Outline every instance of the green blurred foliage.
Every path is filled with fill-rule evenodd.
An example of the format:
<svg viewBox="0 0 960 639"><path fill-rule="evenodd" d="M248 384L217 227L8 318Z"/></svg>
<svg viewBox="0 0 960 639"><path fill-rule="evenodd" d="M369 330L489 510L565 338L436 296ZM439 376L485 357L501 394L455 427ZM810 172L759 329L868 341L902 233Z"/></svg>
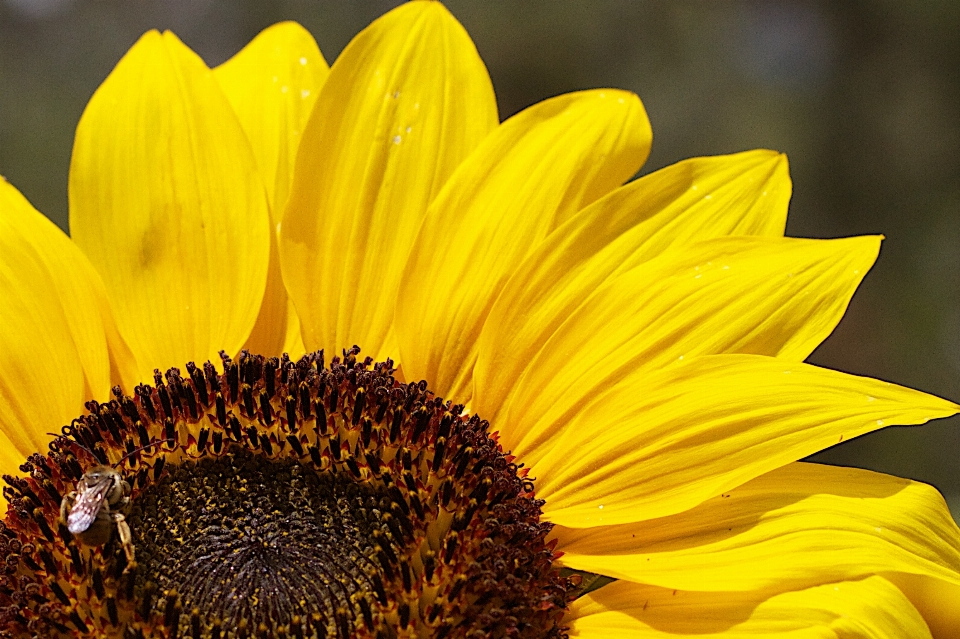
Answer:
<svg viewBox="0 0 960 639"><path fill-rule="evenodd" d="M759 146L787 152L795 186L788 234L825 238L881 232L887 236L879 262L856 296L842 325L810 359L820 365L898 382L960 401L960 65L960 2L930 1L643 2L638 0L456 0L447 5L469 30L492 75L503 118L548 96L583 88L611 85L636 91L643 100L654 128L654 149L644 173L691 156L727 153ZM87 100L129 46L148 28L172 29L212 66L228 58L265 26L284 19L298 20L313 33L330 63L358 30L397 2L308 0L0 0L0 171L41 210L66 229L66 184L73 130ZM960 512L960 419L954 417L919 429L891 428L830 449L814 459L881 470L934 483L948 496L955 514Z"/></svg>

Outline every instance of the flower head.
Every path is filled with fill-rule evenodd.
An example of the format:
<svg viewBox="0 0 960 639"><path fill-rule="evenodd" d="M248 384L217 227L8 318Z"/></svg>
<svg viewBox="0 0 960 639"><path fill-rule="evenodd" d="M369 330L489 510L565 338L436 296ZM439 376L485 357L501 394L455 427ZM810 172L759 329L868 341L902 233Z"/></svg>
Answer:
<svg viewBox="0 0 960 639"><path fill-rule="evenodd" d="M230 61L212 71L171 33L143 35L94 95L79 123L70 174L71 240L49 224L9 183L0 183L0 275L9 300L0 311L0 456L8 505L0 536L7 557L0 587L0 629L9 636L206 637L392 637L951 636L960 626L949 598L960 594L960 533L935 489L891 476L796 461L835 443L891 424L917 424L959 412L957 404L908 389L802 363L835 326L879 251L879 237L813 240L782 237L791 187L784 157L768 150L689 160L628 183L648 155L652 132L638 97L612 88L558 96L499 123L490 80L468 35L439 3L413 2L390 12L357 36L329 70L310 35L291 22L270 27Z"/></svg>

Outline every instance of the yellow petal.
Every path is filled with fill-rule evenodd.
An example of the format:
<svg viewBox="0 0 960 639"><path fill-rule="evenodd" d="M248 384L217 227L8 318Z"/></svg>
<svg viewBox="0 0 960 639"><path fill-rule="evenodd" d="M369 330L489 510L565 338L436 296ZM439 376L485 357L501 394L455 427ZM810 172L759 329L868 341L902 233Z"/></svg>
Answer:
<svg viewBox="0 0 960 639"><path fill-rule="evenodd" d="M296 310L288 296L283 281L279 258L278 243L275 235L271 234L270 243L270 258L266 285L256 322L243 347L251 352L268 356L278 356L283 353L292 353L298 348L295 344L302 343Z"/></svg>
<svg viewBox="0 0 960 639"><path fill-rule="evenodd" d="M960 532L940 494L932 486L863 470L803 463L794 463L761 476L680 514L636 523L580 529L558 527L554 529L563 565L637 582L685 590L718 591L775 590L795 589L832 581L852 580L880 573L918 575L941 584L960 586Z"/></svg>
<svg viewBox="0 0 960 639"><path fill-rule="evenodd" d="M19 466L23 464L27 455L38 451L32 450L21 450L15 442L2 431L8 427L5 421L3 425L0 429L0 476L7 475L16 475L20 474Z"/></svg>
<svg viewBox="0 0 960 639"><path fill-rule="evenodd" d="M465 401L480 331L491 307L507 279L545 237L575 213L629 178L647 157L651 138L649 124L638 97L615 90L598 90L561 96L535 105L505 122L466 160L431 207L408 262L397 304L397 334L407 379L428 379L438 394Z"/></svg>
<svg viewBox="0 0 960 639"><path fill-rule="evenodd" d="M571 527L588 527L640 521L681 512L751 479L844 440L893 424L913 425L958 413L960 405L885 382L763 356L747 355L704 356L656 373L631 375L569 416L545 415L541 446L517 456L532 467L531 475L537 478L537 496L546 499L544 514L552 522Z"/></svg>
<svg viewBox="0 0 960 639"><path fill-rule="evenodd" d="M57 431L83 411L83 401L91 399L108 400L111 384L111 361L108 347L114 346L122 358L123 344L112 341L117 338L103 285L90 263L62 231L36 210L12 185L0 177L0 290L4 294L0 306L0 427L12 446L4 455L3 472L14 472L28 454L47 451L48 432ZM118 359L118 370L127 368L129 362Z"/></svg>
<svg viewBox="0 0 960 639"><path fill-rule="evenodd" d="M403 267L427 206L462 159L497 125L496 103L487 72L465 30L440 3L416 2L403 5L375 21L349 44L333 66L305 130L288 205L282 225L280 250L284 281L296 306L305 344L310 349L324 348L335 352L358 343L371 357L397 356L387 342L393 319L394 302Z"/></svg>
<svg viewBox="0 0 960 639"><path fill-rule="evenodd" d="M91 99L78 126L70 174L70 218L73 237L103 277L123 336L138 358L140 379L152 380L151 370L216 358L219 350L235 353L248 337L256 319L265 286L269 255L269 215L265 192L250 145L228 101L210 71L198 57L170 33L148 32L134 45Z"/></svg>
<svg viewBox="0 0 960 639"><path fill-rule="evenodd" d="M302 133L321 88L329 73L329 68L313 38L302 26L293 22L283 22L265 29L234 57L214 69L214 74L235 111L252 146L270 201L271 220L275 229L279 227L293 178L293 168ZM296 349L295 341L299 339L299 325L282 280L277 241L272 236L269 274L257 321L244 347L252 351L266 355L274 355Z"/></svg>
<svg viewBox="0 0 960 639"><path fill-rule="evenodd" d="M329 73L328 66L310 33L297 23L283 22L267 28L231 59L214 69L214 74L240 121L253 149L271 204L271 217L274 225L280 222L293 177L293 167L303 131L318 95Z"/></svg>
<svg viewBox="0 0 960 639"><path fill-rule="evenodd" d="M941 580L931 579L925 576L896 573L885 576L906 594L913 604L920 612L936 639L955 639L960 633L960 606L956 606L960 598L960 586L945 583Z"/></svg>
<svg viewBox="0 0 960 639"><path fill-rule="evenodd" d="M722 593L678 591L624 582L613 583L574 602L567 616L570 624L570 636L586 639L664 639L683 637L735 639L761 637L799 639L925 639L931 636L923 618L896 587L881 577L872 577L864 580L829 583L807 589L768 596L761 593Z"/></svg>
<svg viewBox="0 0 960 639"><path fill-rule="evenodd" d="M659 255L666 250L711 238L733 235L755 235L782 236L791 189L785 156L768 151L752 151L729 156L694 159L675 164L621 187L585 209L539 244L509 279L483 327L474 379L473 406L478 413L492 419L503 405L524 368L557 329L603 282Z"/></svg>
<svg viewBox="0 0 960 639"><path fill-rule="evenodd" d="M630 241L636 247L624 256L618 271L622 272L667 250L710 238L737 235L783 236L792 187L786 156L769 150L753 150L725 156L694 158L677 163L643 177L613 193L605 206L638 210L643 220L642 226L637 228L638 238Z"/></svg>
<svg viewBox="0 0 960 639"><path fill-rule="evenodd" d="M605 281L661 254L665 250L682 247L701 240L732 235L782 236L791 189L785 156L769 151L752 151L734 155L692 159L667 167L621 187L584 209L540 243L507 282L483 328L474 378L475 384L473 405L479 414L494 417L525 366L567 317Z"/></svg>
<svg viewBox="0 0 960 639"><path fill-rule="evenodd" d="M555 298L542 301L532 322L556 327L547 341L524 348L516 343L499 358L519 360L522 364L504 364L503 372L495 368L482 379L501 400L500 413L483 412L493 423L504 423L504 447L523 450L522 440L544 413L574 410L601 390L615 385L626 375L663 368L698 355L747 352L801 361L834 329L858 285L876 259L880 241L876 236L838 240L805 240L789 238L731 237L706 241L680 251L668 252L614 278L578 302L561 292ZM512 334L513 324L500 324L491 330Z"/></svg>

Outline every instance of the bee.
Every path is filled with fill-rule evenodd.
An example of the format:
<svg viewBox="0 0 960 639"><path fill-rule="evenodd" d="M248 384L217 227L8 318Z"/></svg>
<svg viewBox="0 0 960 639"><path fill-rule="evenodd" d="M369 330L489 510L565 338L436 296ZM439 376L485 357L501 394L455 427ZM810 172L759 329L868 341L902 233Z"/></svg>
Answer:
<svg viewBox="0 0 960 639"><path fill-rule="evenodd" d="M130 528L126 521L125 515L131 502L131 487L117 469L126 459L143 450L160 445L159 440L126 453L113 467L99 464L86 471L77 483L76 488L64 497L60 506L60 519L75 538L84 545L99 546L108 542L115 526L127 561L126 571L135 565L135 552ZM60 440L64 440L83 449L96 458L94 453L78 442L50 432ZM50 446L60 446L59 442Z"/></svg>
<svg viewBox="0 0 960 639"><path fill-rule="evenodd" d="M61 502L60 516L67 528L82 544L96 546L105 544L109 540L115 525L129 566L134 564L135 554L130 527L126 522L124 512L130 504L131 487L114 467L97 465L84 473L74 490L67 494Z"/></svg>

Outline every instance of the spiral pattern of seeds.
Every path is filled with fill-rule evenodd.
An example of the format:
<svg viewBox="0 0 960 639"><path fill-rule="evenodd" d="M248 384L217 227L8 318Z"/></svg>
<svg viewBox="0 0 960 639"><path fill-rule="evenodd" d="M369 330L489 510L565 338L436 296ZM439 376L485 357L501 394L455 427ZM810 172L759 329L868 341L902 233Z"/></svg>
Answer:
<svg viewBox="0 0 960 639"><path fill-rule="evenodd" d="M177 593L181 609L215 611L223 626L290 627L316 613L340 626L372 625L371 611L385 602L380 560L370 540L376 539L396 562L408 540L393 534L383 517L385 500L367 485L333 473L315 473L292 460L264 461L242 448L238 453L181 464L157 484L143 490L129 521L139 533L140 570L136 573L140 593ZM159 602L143 599L144 613Z"/></svg>

